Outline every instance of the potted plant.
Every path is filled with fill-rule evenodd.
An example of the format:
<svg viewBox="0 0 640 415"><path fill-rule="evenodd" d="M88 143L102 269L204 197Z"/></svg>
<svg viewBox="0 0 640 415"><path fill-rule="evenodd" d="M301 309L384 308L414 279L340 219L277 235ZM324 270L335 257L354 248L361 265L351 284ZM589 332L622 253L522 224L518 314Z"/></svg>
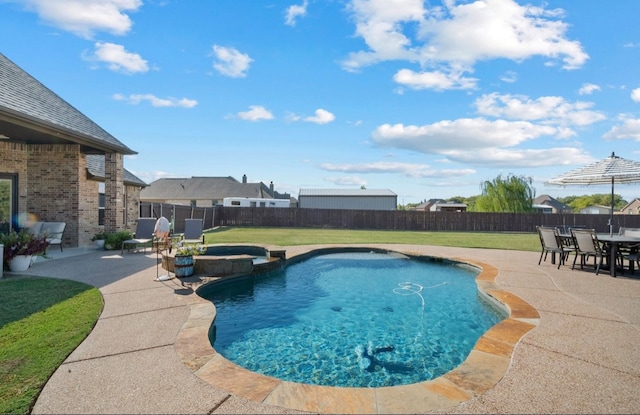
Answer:
<svg viewBox="0 0 640 415"><path fill-rule="evenodd" d="M103 231L96 233L91 239L94 243L99 249L103 249L105 244L105 241L107 237L107 233Z"/></svg>
<svg viewBox="0 0 640 415"><path fill-rule="evenodd" d="M179 241L174 260L174 272L177 277L185 277L193 275L194 269L194 262L195 264L194 256L205 254L206 247L201 245L182 245Z"/></svg>
<svg viewBox="0 0 640 415"><path fill-rule="evenodd" d="M17 272L25 271L31 264L32 256L45 252L46 249L49 244L46 239L46 236L39 236L31 234L26 228L19 232L13 231L7 234L0 235L0 244L4 244L4 251L3 260L8 264L10 271Z"/></svg>

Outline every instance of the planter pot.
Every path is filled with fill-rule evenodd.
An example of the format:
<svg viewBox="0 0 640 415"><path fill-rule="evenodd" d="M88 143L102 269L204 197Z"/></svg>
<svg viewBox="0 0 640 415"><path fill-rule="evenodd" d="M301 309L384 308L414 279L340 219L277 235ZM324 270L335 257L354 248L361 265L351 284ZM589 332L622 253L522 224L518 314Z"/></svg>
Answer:
<svg viewBox="0 0 640 415"><path fill-rule="evenodd" d="M98 248L99 249L104 249L105 245L105 240L95 240L94 243Z"/></svg>
<svg viewBox="0 0 640 415"><path fill-rule="evenodd" d="M192 255L176 255L174 261L174 273L176 277L187 277L193 275L194 271L194 260Z"/></svg>
<svg viewBox="0 0 640 415"><path fill-rule="evenodd" d="M12 259L8 261L9 269L13 272L22 272L27 270L31 264L31 255L17 255Z"/></svg>

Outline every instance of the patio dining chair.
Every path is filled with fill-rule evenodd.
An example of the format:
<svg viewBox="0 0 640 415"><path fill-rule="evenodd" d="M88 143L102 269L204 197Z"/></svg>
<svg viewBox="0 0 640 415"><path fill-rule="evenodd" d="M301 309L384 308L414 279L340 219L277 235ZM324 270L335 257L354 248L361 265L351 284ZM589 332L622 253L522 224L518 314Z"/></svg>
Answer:
<svg viewBox="0 0 640 415"><path fill-rule="evenodd" d="M597 276L607 254L598 240L596 233L594 229L570 229L576 244L577 250L572 267L572 271L574 269L578 256L580 256L580 266L582 270L585 264L589 259L590 255L594 257L594 266ZM615 267L615 264L610 265Z"/></svg>
<svg viewBox="0 0 640 415"><path fill-rule="evenodd" d="M640 270L640 242L635 244L620 246L618 251L620 256L623 263L624 263L625 258L628 262L628 268L631 273L634 273L636 268ZM636 237L640 238L640 228L629 228L621 227L619 230L619 235L627 236ZM637 267L635 266L637 263Z"/></svg>
<svg viewBox="0 0 640 415"><path fill-rule="evenodd" d="M553 227L548 227L538 226L537 228L541 244L541 253L538 265L540 265L544 257L545 262L548 252L552 254L553 259L557 253L558 256L558 270L572 251L575 252L575 248L569 245L564 244L561 239L557 228Z"/></svg>
<svg viewBox="0 0 640 415"><path fill-rule="evenodd" d="M156 220L155 218L139 218L137 222L135 233L133 238L122 242L121 254L123 254L125 247L129 251L133 245L135 249L139 245L144 245L146 251L147 244L153 241L154 236L154 232Z"/></svg>

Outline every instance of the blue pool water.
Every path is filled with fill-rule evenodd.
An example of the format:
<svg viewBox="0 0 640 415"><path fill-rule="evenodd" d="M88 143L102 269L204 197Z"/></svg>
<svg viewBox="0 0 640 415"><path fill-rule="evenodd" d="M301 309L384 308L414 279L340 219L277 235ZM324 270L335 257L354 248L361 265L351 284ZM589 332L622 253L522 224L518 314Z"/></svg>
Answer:
<svg viewBox="0 0 640 415"><path fill-rule="evenodd" d="M453 369L464 361L480 336L505 317L502 313L487 304L478 296L475 281L478 269L449 262L420 261L397 254L369 253L337 253L317 256L277 271L203 287L199 294L213 302L217 310L216 320L210 331L210 339L215 349L227 359L250 370L284 380L308 384L351 387L377 387L410 384L435 378Z"/></svg>

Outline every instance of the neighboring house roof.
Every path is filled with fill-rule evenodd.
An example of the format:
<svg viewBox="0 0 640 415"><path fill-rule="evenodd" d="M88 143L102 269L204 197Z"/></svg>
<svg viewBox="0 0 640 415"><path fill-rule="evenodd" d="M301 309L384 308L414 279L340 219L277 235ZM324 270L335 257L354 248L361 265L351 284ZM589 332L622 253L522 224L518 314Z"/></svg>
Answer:
<svg viewBox="0 0 640 415"><path fill-rule="evenodd" d="M540 195L533 200L533 205L546 205L551 207L557 211L560 212L573 211L572 207L560 202L556 199L548 195Z"/></svg>
<svg viewBox="0 0 640 415"><path fill-rule="evenodd" d="M299 197L304 196L343 196L347 197L364 196L397 196L395 193L387 189L299 189Z"/></svg>
<svg viewBox="0 0 640 415"><path fill-rule="evenodd" d="M105 179L105 155L98 155L88 154L87 157L87 170L90 175L97 178ZM130 172L124 168L124 183L129 185L133 185L143 187L149 186L146 183Z"/></svg>
<svg viewBox="0 0 640 415"><path fill-rule="evenodd" d="M466 208L468 204L449 201L439 201L441 202L436 202L435 205L437 207L449 207L462 208Z"/></svg>
<svg viewBox="0 0 640 415"><path fill-rule="evenodd" d="M272 198L269 187L261 183L241 183L233 177L230 176L226 177L202 177L180 178L166 178L158 179L142 190L140 196L141 200L191 200L214 199L220 200L225 197L233 197ZM287 200L290 197L286 195Z"/></svg>
<svg viewBox="0 0 640 415"><path fill-rule="evenodd" d="M125 154L137 154L56 94L0 53L0 133L8 137L13 141L20 141L32 143L76 143L84 146L83 151L88 153L95 152L115 152Z"/></svg>
<svg viewBox="0 0 640 415"><path fill-rule="evenodd" d="M630 211L634 213L640 213L640 199L636 198L630 202L621 209L620 211L624 213L629 213L629 210Z"/></svg>

